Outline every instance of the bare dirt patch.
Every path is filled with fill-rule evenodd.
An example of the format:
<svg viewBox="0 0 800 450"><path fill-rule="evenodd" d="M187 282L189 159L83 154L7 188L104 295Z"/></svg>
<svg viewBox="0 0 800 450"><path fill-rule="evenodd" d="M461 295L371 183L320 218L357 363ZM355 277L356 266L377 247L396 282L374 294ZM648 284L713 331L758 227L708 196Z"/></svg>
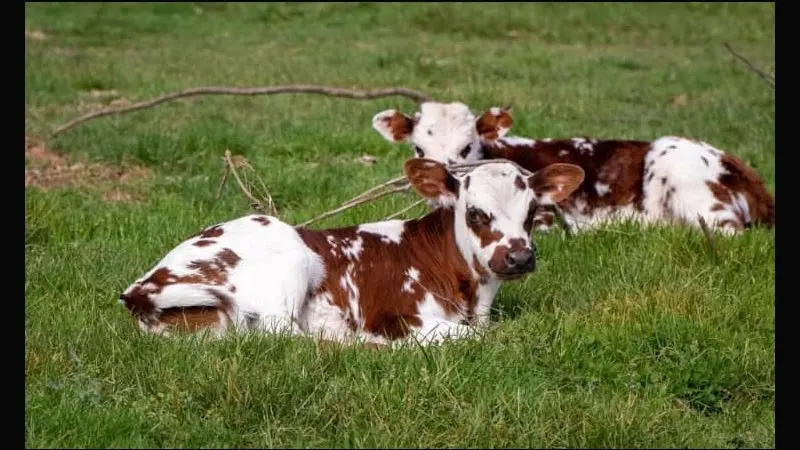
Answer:
<svg viewBox="0 0 800 450"><path fill-rule="evenodd" d="M88 158L84 155L77 161L72 161L66 156L47 148L41 139L26 134L25 141L25 186L45 191L70 188L77 189L87 189L99 194L105 200L111 202L129 202L141 200L142 196L141 182L152 176L147 168L135 165L120 167L98 163L89 163Z"/></svg>
<svg viewBox="0 0 800 450"><path fill-rule="evenodd" d="M25 37L28 38L35 40L43 40L47 38L46 34L40 30L30 29L26 29L25 32Z"/></svg>

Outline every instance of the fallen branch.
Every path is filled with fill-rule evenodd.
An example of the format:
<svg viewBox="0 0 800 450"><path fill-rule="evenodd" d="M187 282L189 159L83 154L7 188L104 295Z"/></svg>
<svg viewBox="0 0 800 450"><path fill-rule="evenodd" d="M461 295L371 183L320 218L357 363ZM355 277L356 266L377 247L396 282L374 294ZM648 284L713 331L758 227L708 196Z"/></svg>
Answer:
<svg viewBox="0 0 800 450"><path fill-rule="evenodd" d="M181 98L202 95L268 95L286 93L309 93L356 99L372 99L393 96L401 96L410 98L418 102L431 100L426 94L403 87L394 87L382 89L366 90L358 90L316 85L282 85L278 86L247 88L227 87L206 87L190 88L170 93L148 100L122 107L114 108L107 108L86 114L63 124L57 127L52 133L53 137L81 123L101 117L149 108L165 102Z"/></svg>
<svg viewBox="0 0 800 450"><path fill-rule="evenodd" d="M744 63L749 69L755 73L766 83L775 90L775 81L774 77L769 75L756 67L749 61L745 58L734 51L728 43L724 43L724 45L729 52L735 57Z"/></svg>

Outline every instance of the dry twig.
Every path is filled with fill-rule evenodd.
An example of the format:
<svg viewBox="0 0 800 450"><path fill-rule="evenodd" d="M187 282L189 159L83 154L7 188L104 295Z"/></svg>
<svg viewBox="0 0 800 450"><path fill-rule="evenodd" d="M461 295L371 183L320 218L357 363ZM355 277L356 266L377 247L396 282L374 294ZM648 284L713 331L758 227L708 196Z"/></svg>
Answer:
<svg viewBox="0 0 800 450"><path fill-rule="evenodd" d="M345 206L361 199L372 193L381 189L396 185L404 185L409 183L405 176L399 176L401 177L394 178L385 182L375 186L362 193L351 199L344 202L341 206Z"/></svg>
<svg viewBox="0 0 800 450"><path fill-rule="evenodd" d="M369 90L358 90L316 85L283 85L277 86L245 88L231 87L206 87L190 88L170 93L148 100L117 108L107 108L89 113L69 121L59 126L51 133L52 137L79 124L96 118L149 108L165 102L181 98L202 95L266 95L286 93L309 93L356 99L372 99L393 96L401 96L413 99L418 102L427 101L431 98L421 92L402 87L397 87Z"/></svg>
<svg viewBox="0 0 800 450"><path fill-rule="evenodd" d="M396 218L409 211L415 207L425 202L425 199L420 199L410 205L409 206L386 217L384 220L388 220Z"/></svg>
<svg viewBox="0 0 800 450"><path fill-rule="evenodd" d="M226 149L223 158L226 164L221 181L217 190L217 199L229 173L232 173L240 189L251 203L251 207L262 214L270 214L275 216L279 215L271 196L264 185L263 181L256 175L264 191L265 201L260 200L252 194L251 190L246 185L247 183L242 181L236 168L236 164L232 159L230 150ZM240 163L241 165L249 168L255 172L251 165L244 159Z"/></svg>
<svg viewBox="0 0 800 450"><path fill-rule="evenodd" d="M775 81L774 76L771 76L756 67L749 61L745 58L734 51L728 43L724 43L724 45L729 52L735 57L744 63L749 69L755 73L767 84L775 90Z"/></svg>

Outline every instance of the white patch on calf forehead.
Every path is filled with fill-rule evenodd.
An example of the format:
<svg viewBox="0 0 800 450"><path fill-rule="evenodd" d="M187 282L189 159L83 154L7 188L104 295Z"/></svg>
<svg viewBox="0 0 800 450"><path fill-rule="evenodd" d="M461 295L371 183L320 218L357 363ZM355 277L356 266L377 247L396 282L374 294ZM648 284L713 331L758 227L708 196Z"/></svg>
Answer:
<svg viewBox="0 0 800 450"><path fill-rule="evenodd" d="M523 231L523 224L534 196L533 190L527 187L527 178L513 165L502 163L481 165L470 173L470 185L464 196L467 205L480 208L487 214L493 214L495 218L494 229L503 233L509 239L517 237L515 233ZM521 177L525 184L525 189L520 189L516 182L517 177Z"/></svg>
<svg viewBox="0 0 800 450"><path fill-rule="evenodd" d="M468 145L478 142L478 137L476 129L476 117L465 104L456 102L446 104L429 102L422 104L418 115L418 119L411 136L412 143L424 151L425 157L444 163L449 159L459 159L459 153Z"/></svg>
<svg viewBox="0 0 800 450"><path fill-rule="evenodd" d="M387 221L363 224L358 227L357 233L368 233L380 236L382 242L399 244L402 239L402 235L404 228L405 221L401 220L389 220Z"/></svg>

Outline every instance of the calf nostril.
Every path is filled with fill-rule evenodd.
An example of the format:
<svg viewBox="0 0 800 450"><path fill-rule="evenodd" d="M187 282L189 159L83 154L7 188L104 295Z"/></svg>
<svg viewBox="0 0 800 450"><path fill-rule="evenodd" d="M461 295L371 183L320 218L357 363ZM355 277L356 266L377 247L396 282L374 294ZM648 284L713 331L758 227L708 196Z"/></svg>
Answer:
<svg viewBox="0 0 800 450"><path fill-rule="evenodd" d="M529 249L525 249L527 250L520 251L517 258L517 264L522 265L526 265L530 263L532 261L533 257L533 251Z"/></svg>
<svg viewBox="0 0 800 450"><path fill-rule="evenodd" d="M516 265L515 257L515 253L513 252L509 252L506 254L505 261L507 266L512 267Z"/></svg>
<svg viewBox="0 0 800 450"><path fill-rule="evenodd" d="M532 263L534 256L533 251L529 249L524 250L509 252L506 256L506 262L509 267L513 267L530 265Z"/></svg>

